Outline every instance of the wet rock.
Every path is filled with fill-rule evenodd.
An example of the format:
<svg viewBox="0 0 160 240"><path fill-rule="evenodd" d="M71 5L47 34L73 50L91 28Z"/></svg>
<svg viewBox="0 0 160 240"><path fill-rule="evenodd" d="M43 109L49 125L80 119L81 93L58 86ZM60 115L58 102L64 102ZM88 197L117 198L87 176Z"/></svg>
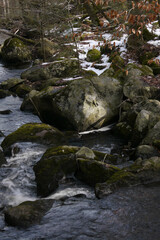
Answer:
<svg viewBox="0 0 160 240"><path fill-rule="evenodd" d="M2 57L7 63L18 64L18 63L21 64L32 61L31 60L31 52L28 47L28 46L25 45L24 42L17 38L10 38L5 41L3 46L1 50L1 53Z"/></svg>
<svg viewBox="0 0 160 240"><path fill-rule="evenodd" d="M105 182L96 184L95 189L95 193L98 198L102 198L107 196L112 193L116 190L121 187L128 187L143 184L159 183L160 181L160 174L159 176L160 168L160 157L155 156L151 158L142 160L142 158L138 158L130 167L124 168L120 171L117 172L113 175Z"/></svg>
<svg viewBox="0 0 160 240"><path fill-rule="evenodd" d="M44 197L48 196L51 193L57 188L61 179L70 174L74 174L77 168L75 153L80 149L78 147L62 146L60 146L60 147L48 149L44 154L39 162L34 166L34 170L36 178L37 188L37 194Z"/></svg>
<svg viewBox="0 0 160 240"><path fill-rule="evenodd" d="M2 82L1 81L0 88L1 88L5 90L9 90L12 91L12 89L17 87L19 85L23 83L25 81L22 79L17 78L14 78L6 80Z"/></svg>
<svg viewBox="0 0 160 240"><path fill-rule="evenodd" d="M0 99L7 97L7 96L11 96L12 94L10 91L6 90L0 89Z"/></svg>
<svg viewBox="0 0 160 240"><path fill-rule="evenodd" d="M31 87L26 84L22 83L24 84L22 84L18 86L17 87L15 91L15 92L19 97L24 98L26 94L27 94L33 89Z"/></svg>
<svg viewBox="0 0 160 240"><path fill-rule="evenodd" d="M46 200L28 201L24 202L19 205L15 207L12 207L6 210L5 213L5 220L9 225L19 227L26 228L36 224L40 223L42 218L46 213L48 211L49 211L53 204L54 200L50 199L44 199Z"/></svg>
<svg viewBox="0 0 160 240"><path fill-rule="evenodd" d="M103 183L97 183L95 187L95 194L97 198L102 198L107 196L115 191L119 188L122 187L126 187L131 186L135 184L137 180L135 175L129 172L121 170L122 171L119 171L113 175L112 176L109 180Z"/></svg>
<svg viewBox="0 0 160 240"><path fill-rule="evenodd" d="M17 142L36 142L46 144L52 144L56 145L61 144L64 142L64 136L62 132L61 132L57 129L46 124L34 123L27 123L22 126L14 132L8 135L3 141L1 145L4 151L4 152L8 152L9 148L10 150L11 145Z"/></svg>
<svg viewBox="0 0 160 240"><path fill-rule="evenodd" d="M34 102L32 100L34 97L38 92L39 91L33 90L29 92L25 97L21 105L20 110L22 111L26 111L31 112L35 114L38 114L36 108L35 110Z"/></svg>
<svg viewBox="0 0 160 240"><path fill-rule="evenodd" d="M8 115L8 114L12 113L12 111L8 109L6 110L0 111L0 114L4 115Z"/></svg>
<svg viewBox="0 0 160 240"><path fill-rule="evenodd" d="M96 183L100 183L104 182L110 178L115 172L119 171L119 168L115 167L112 165L108 164L98 161L87 159L81 158L77 158L77 162L78 168L76 175L77 178L82 181L92 186L95 186Z"/></svg>
<svg viewBox="0 0 160 240"><path fill-rule="evenodd" d="M155 150L157 149L152 146L146 145L140 145L142 146L138 146L136 150L135 157L137 158L141 157L139 158L145 159L150 158L154 156L160 156L160 155L159 151Z"/></svg>
<svg viewBox="0 0 160 240"><path fill-rule="evenodd" d="M77 60L75 59L65 59L63 60L55 61L55 62L44 65L35 66L25 71L21 74L21 78L23 79L27 79L33 82L49 79L55 77L72 77L78 75L79 75L79 65Z"/></svg>
<svg viewBox="0 0 160 240"><path fill-rule="evenodd" d="M94 153L91 149L90 149L86 147L84 147L80 148L81 149L77 152L76 153L76 157L79 158L96 159L94 158L96 157Z"/></svg>
<svg viewBox="0 0 160 240"><path fill-rule="evenodd" d="M63 88L59 92L59 88L51 90L48 94L44 91L37 95L32 98L37 109L40 117L42 121L51 124L53 124L59 128L64 129L74 130L82 131L94 128L99 128L104 125L113 120L118 116L119 110L119 106L121 102L122 98L122 87L119 81L113 78L110 78L104 74L100 76L102 77L92 78L92 80L86 79L81 79L75 80L68 85L67 87Z"/></svg>

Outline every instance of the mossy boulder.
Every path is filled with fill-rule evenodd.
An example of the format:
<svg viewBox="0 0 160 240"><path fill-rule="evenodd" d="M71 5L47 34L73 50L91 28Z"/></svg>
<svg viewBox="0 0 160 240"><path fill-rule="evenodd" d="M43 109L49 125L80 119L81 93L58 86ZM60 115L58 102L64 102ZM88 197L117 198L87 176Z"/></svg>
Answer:
<svg viewBox="0 0 160 240"><path fill-rule="evenodd" d="M135 157L138 158L146 159L156 156L160 156L160 153L155 147L147 145L141 145L136 148Z"/></svg>
<svg viewBox="0 0 160 240"><path fill-rule="evenodd" d="M110 179L103 183L97 183L95 187L95 194L97 198L102 198L107 196L115 191L119 188L122 187L126 187L131 186L135 184L137 179L136 178L135 174L132 173L127 171L121 170L112 175Z"/></svg>
<svg viewBox="0 0 160 240"><path fill-rule="evenodd" d="M80 79L72 81L69 85L59 91L59 89L54 89L48 94L43 91L37 95L32 98L37 109L40 117L42 121L53 125L61 129L65 129L83 131L90 128L98 128L106 124L114 119L119 113L118 109L122 99L122 87L119 81L113 78L110 78L104 75L100 77L89 79Z"/></svg>
<svg viewBox="0 0 160 240"><path fill-rule="evenodd" d="M112 176L115 172L119 171L119 168L115 167L115 166L91 159L77 158L78 171L77 172L76 177L80 180L92 186L95 186L96 183L100 183L104 182Z"/></svg>
<svg viewBox="0 0 160 240"><path fill-rule="evenodd" d="M150 60L154 58L155 56L154 52L152 52L148 51L150 52L145 52L140 54L139 58L139 62L144 65L147 65L149 61Z"/></svg>
<svg viewBox="0 0 160 240"><path fill-rule="evenodd" d="M144 41L148 41L152 40L157 36L155 34L151 32L146 28L144 28L143 31L142 35L143 33L143 37Z"/></svg>
<svg viewBox="0 0 160 240"><path fill-rule="evenodd" d="M145 75L149 75L153 76L153 72L152 69L147 66L142 66L140 67L133 64L129 64L126 69L128 72L128 76L126 76L125 81L123 88L123 92L126 97L130 99L134 102L137 102L142 100L142 98L151 98L155 96L157 92L157 88L155 87L150 86L141 79L142 76Z"/></svg>
<svg viewBox="0 0 160 240"><path fill-rule="evenodd" d="M64 60L53 61L55 62L44 65L34 66L27 70L22 73L21 76L22 79L27 79L33 82L50 79L54 77L73 77L79 75L79 64L77 59L62 59Z"/></svg>
<svg viewBox="0 0 160 240"><path fill-rule="evenodd" d="M15 143L20 142L35 142L45 144L52 144L56 145L61 144L64 142L64 136L62 132L61 132L57 129L46 124L36 123L29 123L25 124L12 133L7 136L3 141L1 145L5 153L6 152L7 152L10 147Z"/></svg>
<svg viewBox="0 0 160 240"><path fill-rule="evenodd" d="M95 49L92 49L88 51L87 56L87 61L91 62L95 62L100 60L101 58L101 52L99 50Z"/></svg>
<svg viewBox="0 0 160 240"><path fill-rule="evenodd" d="M20 110L22 111L26 111L31 112L37 114L37 112L33 103L32 100L34 97L34 96L38 94L39 92L35 90L33 90L29 92L25 97L21 105Z"/></svg>
<svg viewBox="0 0 160 240"><path fill-rule="evenodd" d="M37 57L38 58L46 60L52 60L53 58L53 56L57 51L59 49L58 44L51 41L46 38L43 38L43 44L42 41L38 44L37 44L35 49L35 53Z"/></svg>
<svg viewBox="0 0 160 240"><path fill-rule="evenodd" d="M125 63L123 58L118 54L115 55L114 53L112 56L111 54L109 61L112 62L111 67L112 68L113 68L115 72L119 70L121 71L123 71L121 70L125 68Z"/></svg>
<svg viewBox="0 0 160 240"><path fill-rule="evenodd" d="M149 66L153 71L153 72L155 75L160 74L160 63L156 63L154 60L153 62L148 64Z"/></svg>
<svg viewBox="0 0 160 240"><path fill-rule="evenodd" d="M48 149L44 154L39 162L34 166L34 170L36 178L35 178L37 185L37 194L44 197L48 196L48 195L54 191L55 191L59 184L60 180L68 175L74 174L77 168L75 153L80 149L78 147L66 146L59 146L61 147L52 148Z"/></svg>
<svg viewBox="0 0 160 240"><path fill-rule="evenodd" d="M2 57L6 62L14 64L21 64L32 61L31 60L31 50L30 52L29 48L24 42L17 38L10 38L5 41L3 46L1 50L1 53Z"/></svg>
<svg viewBox="0 0 160 240"><path fill-rule="evenodd" d="M0 99L5 98L5 97L13 95L13 93L7 90L0 89Z"/></svg>
<svg viewBox="0 0 160 240"><path fill-rule="evenodd" d="M44 200L28 201L24 202L19 205L15 207L11 207L5 210L5 220L8 225L24 228L26 228L40 223L42 218L51 208L53 204L54 200L50 199L46 199Z"/></svg>
<svg viewBox="0 0 160 240"><path fill-rule="evenodd" d="M33 89L28 85L24 83L22 84L21 84L18 86L17 86L15 91L14 91L19 97L24 98L26 95L27 94Z"/></svg>
<svg viewBox="0 0 160 240"><path fill-rule="evenodd" d="M1 89L13 91L11 90L17 87L23 83L24 83L24 79L15 78L11 78L11 79L6 80L2 82L1 81L0 87Z"/></svg>

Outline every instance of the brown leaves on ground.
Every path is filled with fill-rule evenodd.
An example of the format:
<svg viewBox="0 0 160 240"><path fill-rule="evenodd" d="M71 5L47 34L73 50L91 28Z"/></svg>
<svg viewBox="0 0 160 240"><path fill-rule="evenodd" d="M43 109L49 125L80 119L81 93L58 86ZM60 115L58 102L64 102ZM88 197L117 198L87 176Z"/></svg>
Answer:
<svg viewBox="0 0 160 240"><path fill-rule="evenodd" d="M160 89L160 74L159 74L155 76L143 76L142 75L141 80L147 83L148 85L156 87L156 88Z"/></svg>

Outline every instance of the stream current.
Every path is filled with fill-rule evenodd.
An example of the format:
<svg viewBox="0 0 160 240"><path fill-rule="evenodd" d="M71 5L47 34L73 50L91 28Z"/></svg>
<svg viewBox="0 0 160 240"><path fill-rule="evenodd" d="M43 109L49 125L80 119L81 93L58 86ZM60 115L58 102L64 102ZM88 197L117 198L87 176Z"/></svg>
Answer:
<svg viewBox="0 0 160 240"><path fill-rule="evenodd" d="M87 186L77 181L71 181L66 183L62 183L55 193L48 197L56 200L53 206L43 218L40 224L35 225L27 229L19 229L15 227L7 226L4 220L3 210L0 213L0 240L34 240L38 239L55 240L122 240L160 240L160 186L139 186L132 188L125 188L121 189L104 199L98 200L94 194L94 189ZM27 143L21 143L20 146L21 151L17 154L7 159L7 163L0 168L0 210L8 206L15 206L26 200L36 200L36 186L34 178L33 166L41 157L47 148L39 144ZM12 132L22 125L28 122L40 122L38 117L29 113L19 111L22 100L21 98L11 96L0 100L0 110L10 109L12 112L8 115L0 115L0 130L6 135ZM115 145L121 145L121 140L111 134L109 130L102 133L93 133L84 135L72 142L73 145L86 146L104 152L109 153ZM23 70L11 69L7 68L0 62L0 82L9 78L18 77ZM0 142L4 139L0 137ZM60 200L64 197L64 201Z"/></svg>

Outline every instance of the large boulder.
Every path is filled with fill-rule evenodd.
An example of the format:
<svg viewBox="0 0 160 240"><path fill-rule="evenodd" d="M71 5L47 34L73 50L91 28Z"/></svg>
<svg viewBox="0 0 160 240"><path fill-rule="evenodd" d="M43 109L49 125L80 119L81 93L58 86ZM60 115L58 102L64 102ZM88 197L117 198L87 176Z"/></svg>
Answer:
<svg viewBox="0 0 160 240"><path fill-rule="evenodd" d="M26 228L39 223L44 215L45 215L47 211L49 211L53 204L54 200L50 199L44 199L46 200L28 201L24 202L19 205L15 207L11 207L5 210L5 220L9 225L19 227Z"/></svg>
<svg viewBox="0 0 160 240"><path fill-rule="evenodd" d="M28 123L26 124L25 124L15 131L7 136L3 141L1 145L4 151L4 152L8 152L10 148L14 143L21 142L34 142L46 144L52 144L56 145L61 144L64 142L64 134L57 129L51 126L46 124L36 123Z"/></svg>
<svg viewBox="0 0 160 240"><path fill-rule="evenodd" d="M141 79L142 76L145 75L149 75L153 76L153 72L152 69L147 66L143 66L139 67L134 64L129 64L127 67L128 74L126 77L123 89L124 96L128 98L134 102L137 102L142 100L142 98L152 98L156 96L158 91L156 87L150 86Z"/></svg>
<svg viewBox="0 0 160 240"><path fill-rule="evenodd" d="M98 128L114 120L118 116L119 112L119 107L122 100L122 87L119 81L113 78L102 75L103 76L90 79L83 79L75 80L66 87L59 90L54 88L48 95L46 91L43 91L33 97L32 99L38 111L42 121L56 126L63 129L74 129L80 131L82 131L93 128Z"/></svg>
<svg viewBox="0 0 160 240"><path fill-rule="evenodd" d="M54 62L44 65L42 65L34 66L27 70L22 73L21 76L22 79L27 79L31 81L32 82L44 80L49 79L55 77L71 77L79 75L79 63L77 59L65 59L61 60L55 61Z"/></svg>
<svg viewBox="0 0 160 240"><path fill-rule="evenodd" d="M17 38L10 38L5 41L3 46L1 50L1 53L2 57L6 62L14 64L21 64L32 61L31 60L31 50L30 52L29 48L24 42Z"/></svg>

